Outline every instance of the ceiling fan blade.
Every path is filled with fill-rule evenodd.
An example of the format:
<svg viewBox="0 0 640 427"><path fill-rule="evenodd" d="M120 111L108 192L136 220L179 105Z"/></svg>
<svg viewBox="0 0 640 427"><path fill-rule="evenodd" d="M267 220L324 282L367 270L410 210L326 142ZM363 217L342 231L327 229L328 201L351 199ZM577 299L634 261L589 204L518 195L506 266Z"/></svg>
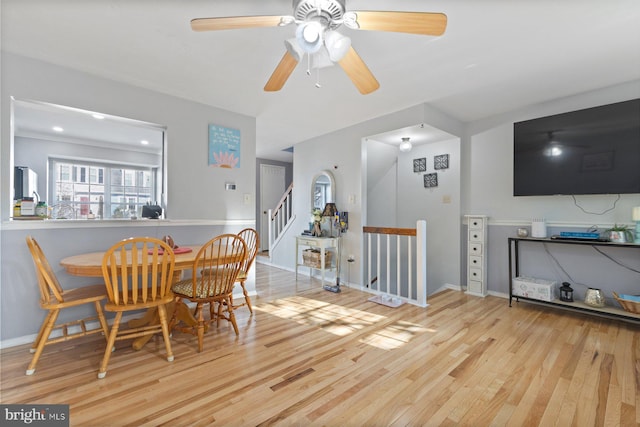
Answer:
<svg viewBox="0 0 640 427"><path fill-rule="evenodd" d="M378 89L380 85L367 66L352 46L347 53L338 63L352 81L361 94L368 94Z"/></svg>
<svg viewBox="0 0 640 427"><path fill-rule="evenodd" d="M209 31L226 30L250 28L279 26L281 22L286 23L286 17L280 16L240 16L238 17L201 18L191 20L191 26L193 31Z"/></svg>
<svg viewBox="0 0 640 427"><path fill-rule="evenodd" d="M353 11L357 16L357 23L362 30L370 30L407 33L423 35L429 35L438 36L443 34L446 28L447 22L447 16L442 13L418 12L378 11Z"/></svg>
<svg viewBox="0 0 640 427"><path fill-rule="evenodd" d="M264 87L264 91L280 91L293 71L296 67L298 63L295 57L286 51L284 55L268 81Z"/></svg>

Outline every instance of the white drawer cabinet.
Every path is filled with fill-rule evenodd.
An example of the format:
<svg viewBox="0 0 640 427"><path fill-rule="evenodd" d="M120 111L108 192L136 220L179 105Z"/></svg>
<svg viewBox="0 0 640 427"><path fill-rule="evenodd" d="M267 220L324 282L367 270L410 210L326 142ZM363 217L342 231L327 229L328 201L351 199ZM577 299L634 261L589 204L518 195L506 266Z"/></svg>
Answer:
<svg viewBox="0 0 640 427"><path fill-rule="evenodd" d="M466 215L468 227L467 242L467 255L466 259L467 269L467 288L466 293L483 297L487 295L487 229L488 217L484 215Z"/></svg>

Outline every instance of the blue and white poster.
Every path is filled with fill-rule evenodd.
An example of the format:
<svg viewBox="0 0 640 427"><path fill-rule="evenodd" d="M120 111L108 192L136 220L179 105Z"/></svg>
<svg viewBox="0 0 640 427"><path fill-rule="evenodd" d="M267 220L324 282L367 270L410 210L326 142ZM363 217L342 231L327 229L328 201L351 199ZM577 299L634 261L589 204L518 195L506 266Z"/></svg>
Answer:
<svg viewBox="0 0 640 427"><path fill-rule="evenodd" d="M212 124L209 124L209 131L208 158L208 164L211 166L225 168L240 168L240 130L228 128Z"/></svg>

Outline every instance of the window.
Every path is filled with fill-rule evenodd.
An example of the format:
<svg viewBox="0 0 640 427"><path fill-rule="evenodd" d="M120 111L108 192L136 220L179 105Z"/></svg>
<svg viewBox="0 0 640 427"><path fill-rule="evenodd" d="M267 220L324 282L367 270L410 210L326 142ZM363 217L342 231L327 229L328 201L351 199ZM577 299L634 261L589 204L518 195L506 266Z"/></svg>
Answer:
<svg viewBox="0 0 640 427"><path fill-rule="evenodd" d="M29 167L38 176L37 189L39 199L45 201L52 208L51 215L55 218L83 218L103 212L103 218L124 217L132 213L141 214L141 205L147 202L157 203L166 209L168 201L165 188L166 180L164 168L166 164L166 126L108 114L99 114L99 119L95 117L98 112L83 110L70 106L65 106L30 100L11 99L14 116L12 150L13 157L10 161L12 165ZM37 124L59 120L64 124L65 132L43 131Z"/></svg>
<svg viewBox="0 0 640 427"><path fill-rule="evenodd" d="M116 164L103 164L69 160L50 159L50 168L52 175L52 214L54 218L86 218L92 214L97 217L110 218L127 218L141 215L142 206L152 202L152 198L155 191L157 168L124 166Z"/></svg>

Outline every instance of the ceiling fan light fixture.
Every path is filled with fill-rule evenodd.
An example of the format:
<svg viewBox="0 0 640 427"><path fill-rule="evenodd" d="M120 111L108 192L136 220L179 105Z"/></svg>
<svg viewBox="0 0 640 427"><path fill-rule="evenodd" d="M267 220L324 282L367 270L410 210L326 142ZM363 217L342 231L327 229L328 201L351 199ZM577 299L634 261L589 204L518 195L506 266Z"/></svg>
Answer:
<svg viewBox="0 0 640 427"><path fill-rule="evenodd" d="M291 38L286 40L285 41L285 46L288 52L295 58L296 62L300 62L304 56L305 52L299 44L296 38Z"/></svg>
<svg viewBox="0 0 640 427"><path fill-rule="evenodd" d="M315 53L322 47L323 43L322 31L323 31L322 25L316 21L310 21L299 24L296 30L296 39L300 47L307 53Z"/></svg>
<svg viewBox="0 0 640 427"><path fill-rule="evenodd" d="M349 50L351 46L351 39L335 31L329 31L325 33L325 45L329 55L330 60L334 62L338 62L346 55Z"/></svg>
<svg viewBox="0 0 640 427"><path fill-rule="evenodd" d="M311 68L312 56L322 49L327 50L330 61L339 65L362 95L370 94L379 88L380 84L363 60L353 47L349 38L328 35L343 25L352 30L380 31L433 36L443 35L447 25L447 16L443 13L375 10L353 11L347 12L345 4L347 0L292 0L293 10L292 15L261 15L233 16L191 19L191 27L193 31L213 31L283 26L296 23L295 42L286 41L287 50L271 75L263 90L271 92L280 90L304 55L308 54L308 75ZM304 52L299 52L295 45Z"/></svg>
<svg viewBox="0 0 640 427"><path fill-rule="evenodd" d="M302 35L303 39L308 43L317 43L320 37L321 31L321 27L318 23L312 22L303 26Z"/></svg>
<svg viewBox="0 0 640 427"><path fill-rule="evenodd" d="M399 150L402 152L407 152L411 150L412 149L412 145L409 137L404 137L403 136L402 141L399 146Z"/></svg>
<svg viewBox="0 0 640 427"><path fill-rule="evenodd" d="M311 63L310 67L313 69L317 69L329 67L334 65L333 61L330 57L330 53L326 48L322 48L314 54L311 55Z"/></svg>

